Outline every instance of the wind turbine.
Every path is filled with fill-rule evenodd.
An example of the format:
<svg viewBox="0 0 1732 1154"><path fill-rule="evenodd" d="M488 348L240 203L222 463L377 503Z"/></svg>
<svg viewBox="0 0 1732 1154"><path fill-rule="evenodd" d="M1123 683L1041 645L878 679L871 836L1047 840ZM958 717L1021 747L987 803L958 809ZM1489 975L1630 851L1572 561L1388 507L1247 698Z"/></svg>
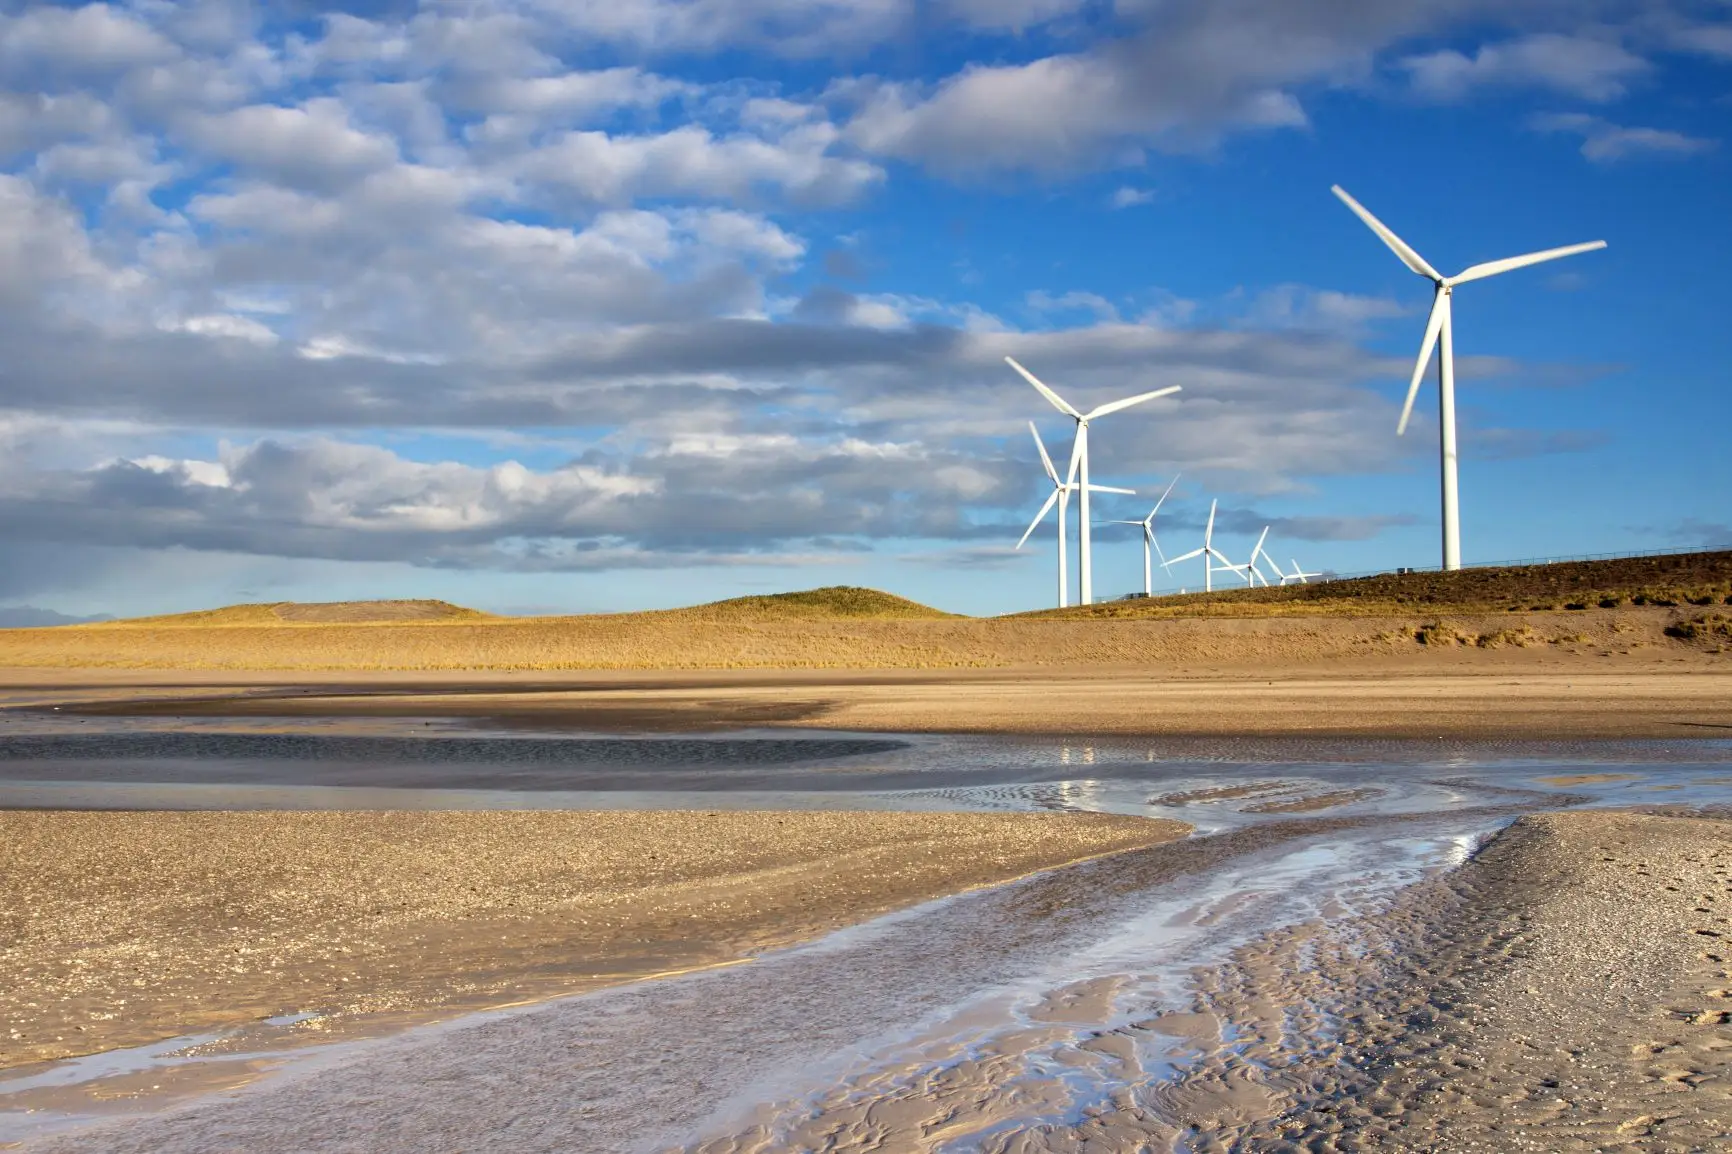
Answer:
<svg viewBox="0 0 1732 1154"><path fill-rule="evenodd" d="M1077 410L1010 356L1004 360L1031 384L1056 408L1076 421L1076 432L1071 461L1067 473L1067 480L1074 478L1080 480L1080 605L1092 604L1092 556L1089 507L1089 490L1088 430L1090 422L1102 416L1154 399L1179 392L1182 386L1172 386L1100 405L1085 414Z"/></svg>
<svg viewBox="0 0 1732 1154"><path fill-rule="evenodd" d="M1262 579L1265 587L1271 584L1257 566L1259 555L1265 559L1278 577L1285 579L1279 567L1263 548L1270 526L1265 526L1252 551L1247 566L1247 575L1248 583L1255 585L1255 579Z"/></svg>
<svg viewBox="0 0 1732 1154"><path fill-rule="evenodd" d="M1290 578L1301 584L1308 584L1307 578L1321 576L1321 572L1314 572L1308 573L1302 570L1297 561L1293 560L1293 572L1283 575L1282 580L1283 585L1287 584Z"/></svg>
<svg viewBox="0 0 1732 1154"><path fill-rule="evenodd" d="M1424 259L1337 184L1331 190L1414 272L1434 282L1434 300L1398 427L1398 436L1405 432L1422 377L1437 346L1440 399L1440 436L1443 569L1460 569L1460 537L1457 474L1457 446L1455 414L1452 304L1453 289L1458 285L1538 263L1606 247L1606 241L1598 240L1472 265L1454 276L1443 276Z"/></svg>
<svg viewBox="0 0 1732 1154"><path fill-rule="evenodd" d="M1060 478L1032 421L1028 423L1038 449L1045 472L1055 486L1016 546L1020 549L1054 504L1058 505L1057 533L1058 607L1063 608L1068 606L1067 510L1070 494L1079 487L1075 482ZM1090 485L1093 491L1134 495L1134 490L1111 487Z"/></svg>
<svg viewBox="0 0 1732 1154"><path fill-rule="evenodd" d="M1167 563L1152 530L1152 521L1179 478L1177 474L1144 520L1114 520L1106 523L1116 524L1139 525L1143 531L1144 570L1145 574L1144 597L1152 596L1152 578L1151 545L1155 553L1162 556L1164 568Z"/></svg>
<svg viewBox="0 0 1732 1154"><path fill-rule="evenodd" d="M1212 546L1212 533L1216 512L1217 501L1212 501L1210 513L1205 532L1204 546L1183 555L1164 562L1164 568L1200 556L1205 557L1205 592L1212 592L1212 576L1215 571L1241 572L1247 567L1234 565L1222 554Z"/></svg>

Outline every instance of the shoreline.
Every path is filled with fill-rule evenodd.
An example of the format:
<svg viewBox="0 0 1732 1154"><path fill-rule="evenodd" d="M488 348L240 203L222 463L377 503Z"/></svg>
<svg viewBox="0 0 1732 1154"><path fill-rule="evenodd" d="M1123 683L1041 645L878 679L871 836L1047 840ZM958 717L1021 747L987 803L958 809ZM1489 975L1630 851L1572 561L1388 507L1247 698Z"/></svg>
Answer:
<svg viewBox="0 0 1732 1154"><path fill-rule="evenodd" d="M310 676L268 672L230 674L0 669L0 710L47 710L87 716L286 718L452 718L512 728L640 733L687 733L751 728L821 729L884 733L1135 736L1193 739L1241 737L1416 740L1457 739L1517 740L1732 739L1732 668L1710 662L1535 664L1441 659L1368 668L1362 664L1272 665L1263 669L1108 667L1099 670L887 671L584 674L560 678L544 674L372 672Z"/></svg>
<svg viewBox="0 0 1732 1154"><path fill-rule="evenodd" d="M1091 859L1184 838L1190 827L1174 821L1090 814L950 814L847 811L0 811L0 925L14 927L0 961L0 1070L315 1011L300 1028L324 1038L396 1019L419 1019L573 993L671 972L725 964L905 907Z"/></svg>

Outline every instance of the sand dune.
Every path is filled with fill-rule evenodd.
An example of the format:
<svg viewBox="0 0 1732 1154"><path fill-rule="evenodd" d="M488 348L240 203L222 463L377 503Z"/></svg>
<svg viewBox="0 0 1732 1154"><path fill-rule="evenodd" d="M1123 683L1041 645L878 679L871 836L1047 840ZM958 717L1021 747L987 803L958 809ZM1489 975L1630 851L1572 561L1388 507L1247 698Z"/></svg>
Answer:
<svg viewBox="0 0 1732 1154"><path fill-rule="evenodd" d="M500 618L435 600L249 605L179 615L53 628L0 630L0 667L222 670L423 670L975 669L1027 666L1234 665L1373 659L1422 651L1718 655L1732 646L1732 552L1601 562L1409 575L1131 601L995 618L958 617L876 590L841 587L723 601L678 610L543 618Z"/></svg>

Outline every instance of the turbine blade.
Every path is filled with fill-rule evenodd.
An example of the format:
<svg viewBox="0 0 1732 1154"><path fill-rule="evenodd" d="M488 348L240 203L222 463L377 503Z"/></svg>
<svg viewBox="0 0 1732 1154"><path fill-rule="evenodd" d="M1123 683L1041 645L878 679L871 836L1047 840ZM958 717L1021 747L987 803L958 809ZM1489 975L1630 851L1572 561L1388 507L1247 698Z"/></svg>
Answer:
<svg viewBox="0 0 1732 1154"><path fill-rule="evenodd" d="M1029 526L1015 548L1020 549L1026 542L1028 538L1039 525L1058 498L1059 490L1055 489L1049 495L1029 525Z"/></svg>
<svg viewBox="0 0 1732 1154"><path fill-rule="evenodd" d="M1083 419L1090 420L1154 399L1181 391L1182 386L1172 386L1101 405L1094 409Z"/></svg>
<svg viewBox="0 0 1732 1154"><path fill-rule="evenodd" d="M1332 191L1352 211L1414 272L1436 281L1446 279L1391 230L1338 185L1332 185Z"/></svg>
<svg viewBox="0 0 1732 1154"><path fill-rule="evenodd" d="M1083 445L1082 430L1080 424L1077 435L1073 441L1073 449L1067 470L1065 484L1067 488L1075 487Z"/></svg>
<svg viewBox="0 0 1732 1154"><path fill-rule="evenodd" d="M1077 419L1082 419L1081 414L1066 402L1055 392L1037 378L1011 357L1005 356L1005 361L1022 376L1057 408L1062 412Z"/></svg>
<svg viewBox="0 0 1732 1154"><path fill-rule="evenodd" d="M1148 540L1155 550L1156 554L1161 557L1163 567L1169 564L1158 543L1158 539L1154 535L1150 529L1148 532Z"/></svg>
<svg viewBox="0 0 1732 1154"><path fill-rule="evenodd" d="M1209 549L1212 539L1212 530L1215 519L1217 502L1212 499L1211 506L1211 510L1206 527L1205 538L1205 550Z"/></svg>
<svg viewBox="0 0 1732 1154"><path fill-rule="evenodd" d="M1038 449L1046 473L1056 486L1059 482L1058 475L1033 422L1031 420L1029 427Z"/></svg>
<svg viewBox="0 0 1732 1154"><path fill-rule="evenodd" d="M1449 284L1465 283L1530 265L1581 253L1606 248L1606 242L1602 240L1551 249L1474 265L1448 280Z"/></svg>
<svg viewBox="0 0 1732 1154"><path fill-rule="evenodd" d="M1431 361L1441 330L1447 305L1447 295L1440 289L1434 297L1434 303L1427 324L1425 334L1398 425L1397 436L1404 435L1422 378Z"/></svg>
<svg viewBox="0 0 1732 1154"><path fill-rule="evenodd" d="M1135 495L1135 490L1117 487L1098 485L1091 483L1088 487L1091 492L1102 492L1126 495Z"/></svg>
<svg viewBox="0 0 1732 1154"><path fill-rule="evenodd" d="M1199 548L1190 552L1163 562L1163 564L1168 566L1192 559L1201 556L1205 553L1204 549Z"/></svg>
<svg viewBox="0 0 1732 1154"><path fill-rule="evenodd" d="M1251 558L1253 565L1258 554L1262 552L1264 543L1267 537L1269 530L1269 526L1266 526L1259 537L1253 551Z"/></svg>
<svg viewBox="0 0 1732 1154"><path fill-rule="evenodd" d="M1176 485L1179 475L1175 475L1157 502L1145 522L1152 523L1153 519L1168 496Z"/></svg>

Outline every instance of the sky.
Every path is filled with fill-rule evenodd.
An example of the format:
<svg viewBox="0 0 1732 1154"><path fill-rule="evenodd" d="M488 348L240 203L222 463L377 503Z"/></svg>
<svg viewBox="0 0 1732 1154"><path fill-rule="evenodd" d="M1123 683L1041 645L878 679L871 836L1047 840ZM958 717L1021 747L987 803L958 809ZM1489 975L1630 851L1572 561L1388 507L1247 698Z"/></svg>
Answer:
<svg viewBox="0 0 1732 1154"><path fill-rule="evenodd" d="M622 611L832 584L867 585L977 615L1043 607L1054 600L1052 523L1014 547L1048 491L1027 422L1063 463L1071 425L1002 361L1011 354L1079 407L1176 384L1182 392L1099 420L1091 435L1094 479L1138 492L1096 501L1096 520L1141 517L1175 474L1181 479L1155 525L1169 556L1196 548L1211 501L1219 501L1217 544L1238 560L1266 524L1276 559L1343 573L1439 562L1436 392L1428 378L1406 436L1394 434L1431 292L1329 193L1339 182L1444 272L1496 257L1602 238L1609 248L1461 287L1455 298L1464 559L1469 562L1732 544L1725 268L1732 263L1732 4L1725 0L520 0L0 3L0 606L125 616L260 601L434 596L502 613ZM1140 531L1106 524L1094 533L1097 598L1141 588ZM1200 584L1195 561L1156 576L1158 589Z"/></svg>

